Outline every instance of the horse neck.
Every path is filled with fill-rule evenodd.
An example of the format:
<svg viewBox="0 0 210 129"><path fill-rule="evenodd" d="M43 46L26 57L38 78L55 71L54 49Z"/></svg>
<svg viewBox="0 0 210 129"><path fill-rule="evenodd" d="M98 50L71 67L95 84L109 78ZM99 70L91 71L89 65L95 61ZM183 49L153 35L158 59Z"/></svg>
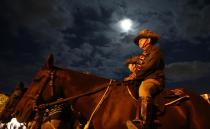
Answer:
<svg viewBox="0 0 210 129"><path fill-rule="evenodd" d="M85 74L80 72L67 70L65 70L58 73L61 78L58 79L62 81L58 83L62 83L64 87L62 87L68 91L67 95L69 92L72 96L73 95L86 92L89 91L105 86L110 80L111 79L108 79L96 76L96 75L89 74Z"/></svg>
<svg viewBox="0 0 210 129"><path fill-rule="evenodd" d="M75 100L73 104L74 108L78 108L75 110L82 111L84 116L89 116L90 114L94 109L97 104L100 100L102 96L106 89L106 86L108 86L110 81L109 79L104 78L89 74L85 74L77 72L72 71L68 71L68 73L63 73L59 74L62 75L63 79L60 80L67 80L67 81L63 83L63 89L65 93L65 97L70 97L75 96L93 91L94 91L98 89L101 89L97 91L81 97Z"/></svg>
<svg viewBox="0 0 210 129"><path fill-rule="evenodd" d="M131 112L130 110L134 109L135 111L135 100L132 98L127 90L126 86L118 86L114 84L110 86L108 91L106 95L105 94L105 98L98 108L96 108L106 91L106 89L102 90L101 91L91 95L83 97L77 100L73 103L73 107L76 111L81 113L81 116L87 118L85 119L89 120L91 115L94 115L94 119L101 119L102 121L105 119L107 119L107 117L106 113L108 113L111 119L115 117L109 113L112 112L117 112L118 116L118 117L122 117L127 120L131 117L128 116L132 115L133 117L131 118L134 118L134 114L126 114L122 116L119 115L120 114L124 111L122 107L123 106L125 106L125 103L129 105L126 105L126 111ZM95 111L96 109L96 113Z"/></svg>

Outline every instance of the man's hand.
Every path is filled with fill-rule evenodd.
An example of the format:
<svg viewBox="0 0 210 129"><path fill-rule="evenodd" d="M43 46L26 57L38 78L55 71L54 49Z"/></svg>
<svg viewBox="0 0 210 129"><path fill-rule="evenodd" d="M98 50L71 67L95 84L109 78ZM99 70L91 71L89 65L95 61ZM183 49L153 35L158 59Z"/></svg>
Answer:
<svg viewBox="0 0 210 129"><path fill-rule="evenodd" d="M130 80L129 76L127 77L126 78L125 76L124 81L126 81Z"/></svg>
<svg viewBox="0 0 210 129"><path fill-rule="evenodd" d="M129 69L132 73L136 71L136 65L134 64L129 64L128 67Z"/></svg>
<svg viewBox="0 0 210 129"><path fill-rule="evenodd" d="M134 56L129 58L128 58L125 63L126 65L131 64L136 64L136 63L138 60L138 56Z"/></svg>

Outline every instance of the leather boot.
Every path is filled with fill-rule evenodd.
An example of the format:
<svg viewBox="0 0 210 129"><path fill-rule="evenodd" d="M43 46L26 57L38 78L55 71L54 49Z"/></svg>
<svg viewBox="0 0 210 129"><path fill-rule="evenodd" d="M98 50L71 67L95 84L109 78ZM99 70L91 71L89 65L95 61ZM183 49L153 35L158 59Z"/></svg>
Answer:
<svg viewBox="0 0 210 129"><path fill-rule="evenodd" d="M138 99L136 109L137 107L136 111L136 115L134 120L132 120L133 124L138 128L141 128L142 124L142 120L140 118L140 112L141 102L141 98L139 97Z"/></svg>
<svg viewBox="0 0 210 129"><path fill-rule="evenodd" d="M141 97L141 110L142 126L143 126L142 129L151 129L152 123L152 116L153 118L152 114L153 110L151 109L153 108L152 97L147 96L145 97Z"/></svg>
<svg viewBox="0 0 210 129"><path fill-rule="evenodd" d="M138 98L136 105L136 114L135 119L131 120L133 121L129 120L127 121L126 124L128 129L142 129L142 120L140 118L140 112L141 98Z"/></svg>

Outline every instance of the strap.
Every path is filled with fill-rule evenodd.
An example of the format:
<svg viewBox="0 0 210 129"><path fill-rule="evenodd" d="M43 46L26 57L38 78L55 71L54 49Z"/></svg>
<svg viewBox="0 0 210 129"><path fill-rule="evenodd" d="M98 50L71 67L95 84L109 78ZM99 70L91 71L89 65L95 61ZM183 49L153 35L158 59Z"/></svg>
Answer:
<svg viewBox="0 0 210 129"><path fill-rule="evenodd" d="M96 112L100 107L102 103L103 103L106 96L109 90L110 86L112 82L112 80L110 80L109 84L101 99L97 105L94 110L91 114L91 115L84 128L84 129L88 129L91 121L93 117Z"/></svg>
<svg viewBox="0 0 210 129"><path fill-rule="evenodd" d="M127 89L129 94L133 100L138 101L131 92L128 86L126 86Z"/></svg>
<svg viewBox="0 0 210 129"><path fill-rule="evenodd" d="M55 70L51 70L53 71L48 71L49 75L50 76L46 79L46 83L45 83L39 87L41 88L37 89L40 91L36 92L38 93L34 95L28 94L26 94L25 97L27 97L31 99L35 102L37 102L37 101L39 98L41 93L43 92L47 85L50 80L50 84L48 85L53 86L53 80L52 79L54 78Z"/></svg>
<svg viewBox="0 0 210 129"><path fill-rule="evenodd" d="M172 101L165 104L164 105L164 106L168 106L178 102L185 99L189 99L191 97L188 95L184 95L186 96L180 97L177 99Z"/></svg>

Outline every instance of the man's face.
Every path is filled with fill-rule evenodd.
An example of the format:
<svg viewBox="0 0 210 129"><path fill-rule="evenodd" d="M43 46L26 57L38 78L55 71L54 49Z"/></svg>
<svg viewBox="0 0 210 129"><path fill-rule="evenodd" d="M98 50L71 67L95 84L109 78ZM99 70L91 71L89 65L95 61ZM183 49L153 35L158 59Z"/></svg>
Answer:
<svg viewBox="0 0 210 129"><path fill-rule="evenodd" d="M141 38L138 43L138 45L140 48L144 48L150 41L150 39L148 38Z"/></svg>

